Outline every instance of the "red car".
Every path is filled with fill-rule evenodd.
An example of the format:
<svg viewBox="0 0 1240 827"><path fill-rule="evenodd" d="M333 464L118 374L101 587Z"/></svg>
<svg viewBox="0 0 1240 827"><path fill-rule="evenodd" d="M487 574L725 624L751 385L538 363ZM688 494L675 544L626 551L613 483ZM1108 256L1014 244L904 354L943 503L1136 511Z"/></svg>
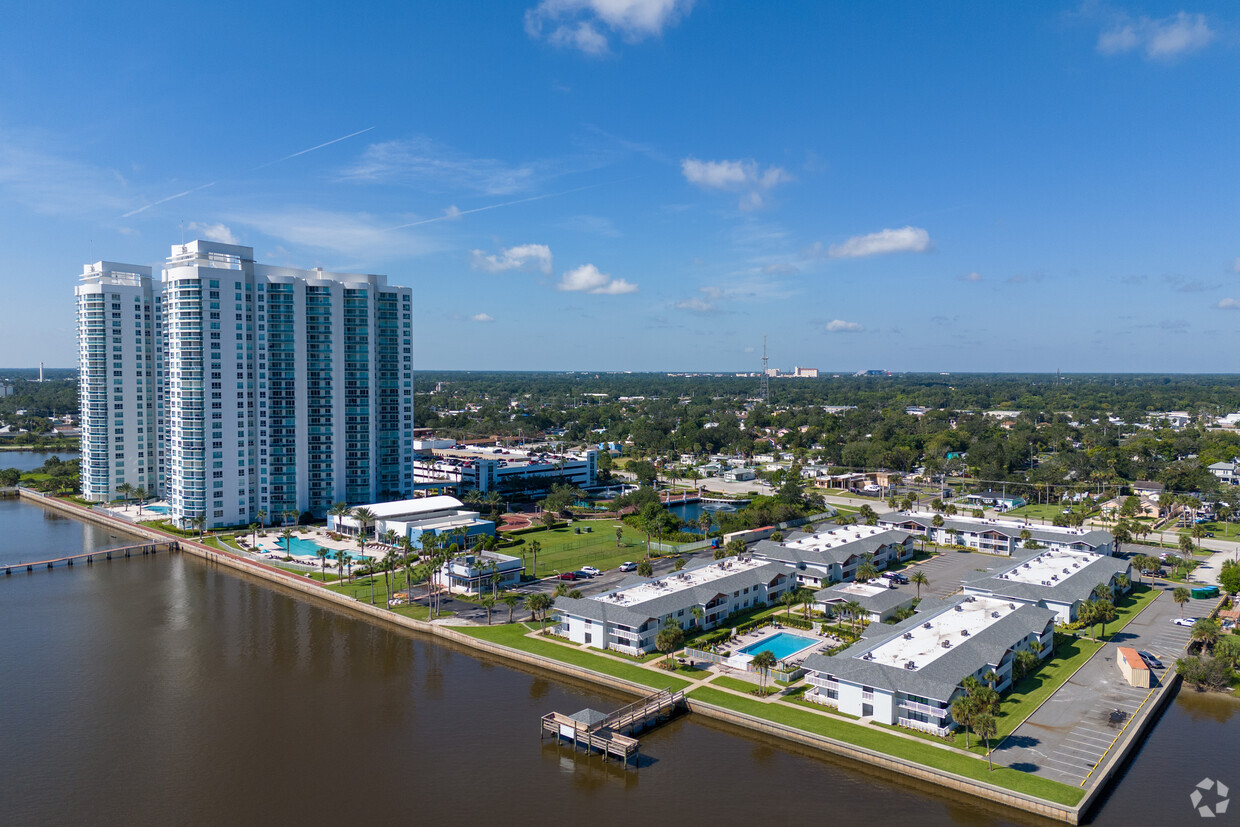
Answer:
<svg viewBox="0 0 1240 827"><path fill-rule="evenodd" d="M577 574L574 572L566 572L558 575L557 579L571 581L575 581L577 578Z"/></svg>

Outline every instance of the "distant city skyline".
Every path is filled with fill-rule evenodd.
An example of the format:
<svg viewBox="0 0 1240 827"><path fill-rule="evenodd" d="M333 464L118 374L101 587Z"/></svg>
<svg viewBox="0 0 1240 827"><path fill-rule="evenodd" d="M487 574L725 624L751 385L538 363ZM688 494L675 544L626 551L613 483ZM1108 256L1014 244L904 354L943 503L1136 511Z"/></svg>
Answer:
<svg viewBox="0 0 1240 827"><path fill-rule="evenodd" d="M772 368L811 367L827 375L873 368L902 372L1240 372L1240 192L1234 136L1239 126L1240 13L1228 2L976 4L965 11L908 2L879 7L790 2L771 6L680 0L527 0L289 10L264 4L80 5L67 25L63 10L30 6L11 16L0 35L6 58L0 89L0 362L68 367L76 363L72 290L83 265L103 260L160 266L169 240L200 238L255 247L255 257L272 264L387 275L414 290L415 370L760 371L764 333Z"/></svg>

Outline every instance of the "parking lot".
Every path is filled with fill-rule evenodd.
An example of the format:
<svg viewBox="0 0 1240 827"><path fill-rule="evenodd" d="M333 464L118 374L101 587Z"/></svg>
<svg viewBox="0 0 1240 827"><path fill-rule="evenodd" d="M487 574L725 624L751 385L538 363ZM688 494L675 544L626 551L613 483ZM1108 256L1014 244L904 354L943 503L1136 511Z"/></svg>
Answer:
<svg viewBox="0 0 1240 827"><path fill-rule="evenodd" d="M901 570L907 576L920 569L927 577L930 584L921 588L921 598L944 598L961 588L961 580L981 574L981 570L987 570L1010 563L1011 558L949 550L921 563ZM916 586L911 584L899 587L916 592Z"/></svg>
<svg viewBox="0 0 1240 827"><path fill-rule="evenodd" d="M1180 616L1180 608L1171 599L1169 587L1089 661L1001 744L994 754L997 762L1068 784L1079 785L1098 764L1149 695L1150 690L1130 686L1120 672L1116 659L1119 645L1151 653L1163 662L1163 669L1151 669L1155 688L1183 651L1191 635L1190 628L1173 624L1172 620ZM1216 600L1191 601L1184 609L1185 616L1205 616Z"/></svg>

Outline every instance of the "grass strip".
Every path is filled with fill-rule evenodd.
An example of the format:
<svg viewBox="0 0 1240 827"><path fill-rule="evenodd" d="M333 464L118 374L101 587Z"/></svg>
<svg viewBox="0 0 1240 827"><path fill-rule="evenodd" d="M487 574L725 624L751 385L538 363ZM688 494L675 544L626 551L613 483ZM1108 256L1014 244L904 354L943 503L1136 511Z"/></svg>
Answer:
<svg viewBox="0 0 1240 827"><path fill-rule="evenodd" d="M719 676L709 682L713 686L721 686L736 691L748 694L756 695L761 688L758 684L726 676ZM780 688L768 685L766 688L766 694L774 694Z"/></svg>
<svg viewBox="0 0 1240 827"><path fill-rule="evenodd" d="M523 651L563 663L584 668L656 689L670 688L675 691L690 686L689 682L669 674L662 674L645 668L581 650L560 645L550 641L526 636L527 628L520 623L477 627L460 627L455 630L473 637Z"/></svg>
<svg viewBox="0 0 1240 827"><path fill-rule="evenodd" d="M991 772L984 761L883 732L878 729L829 718L784 704L768 704L701 686L690 693L689 698L813 734L827 737L856 746L1052 802L1073 806L1085 795L1084 790L1005 767L997 767Z"/></svg>

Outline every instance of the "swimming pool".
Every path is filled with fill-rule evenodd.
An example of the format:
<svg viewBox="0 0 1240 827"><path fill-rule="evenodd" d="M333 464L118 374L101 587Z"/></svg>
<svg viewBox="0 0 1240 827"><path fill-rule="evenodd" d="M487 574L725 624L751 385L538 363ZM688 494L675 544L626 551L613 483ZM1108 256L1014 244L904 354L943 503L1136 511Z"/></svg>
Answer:
<svg viewBox="0 0 1240 827"><path fill-rule="evenodd" d="M169 506L165 505L149 505L147 506L143 506L143 511L158 514L165 515L169 514L171 510Z"/></svg>
<svg viewBox="0 0 1240 827"><path fill-rule="evenodd" d="M772 652L778 660L783 660L818 643L814 639L784 632L780 632L755 643L748 645L737 651L741 654L753 655L759 652L768 650Z"/></svg>
<svg viewBox="0 0 1240 827"><path fill-rule="evenodd" d="M288 539L290 556L300 556L307 555L317 557L320 547L312 541L296 537L292 537ZM347 557L355 563L359 560L369 560L370 558L360 556L355 552L346 552ZM334 561L337 551L328 547L328 561ZM277 542L282 552L286 547L284 538L279 538Z"/></svg>

